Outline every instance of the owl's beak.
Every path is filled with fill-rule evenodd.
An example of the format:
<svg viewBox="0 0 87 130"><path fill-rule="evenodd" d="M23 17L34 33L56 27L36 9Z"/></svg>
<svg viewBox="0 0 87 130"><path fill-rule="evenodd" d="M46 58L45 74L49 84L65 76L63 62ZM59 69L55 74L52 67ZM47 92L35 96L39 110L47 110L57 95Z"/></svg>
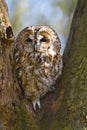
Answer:
<svg viewBox="0 0 87 130"><path fill-rule="evenodd" d="M33 47L34 51L37 51L38 49L38 45L36 44L39 44L35 41L34 40Z"/></svg>
<svg viewBox="0 0 87 130"><path fill-rule="evenodd" d="M33 42L32 46L35 52L35 44Z"/></svg>
<svg viewBox="0 0 87 130"><path fill-rule="evenodd" d="M33 42L32 46L35 52L37 44L34 40L34 44Z"/></svg>

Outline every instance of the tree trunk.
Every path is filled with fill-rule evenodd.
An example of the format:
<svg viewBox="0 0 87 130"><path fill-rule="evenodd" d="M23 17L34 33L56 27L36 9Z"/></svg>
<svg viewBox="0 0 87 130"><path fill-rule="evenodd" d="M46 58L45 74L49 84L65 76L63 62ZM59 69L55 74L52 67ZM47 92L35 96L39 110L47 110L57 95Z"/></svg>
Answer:
<svg viewBox="0 0 87 130"><path fill-rule="evenodd" d="M73 18L69 37L66 49L65 50L63 58L64 60L64 65L62 75L57 84L56 83L56 88L53 93L48 93L41 101L43 105L41 109L36 112L34 112L31 105L23 96L15 76L14 65L14 59L12 56L12 52L14 41L14 37L11 25L9 20L7 11L7 7L4 1L5 0L0 0L0 130L87 130L87 97L86 99L87 91L87 38L87 1L85 0L78 0L77 7Z"/></svg>

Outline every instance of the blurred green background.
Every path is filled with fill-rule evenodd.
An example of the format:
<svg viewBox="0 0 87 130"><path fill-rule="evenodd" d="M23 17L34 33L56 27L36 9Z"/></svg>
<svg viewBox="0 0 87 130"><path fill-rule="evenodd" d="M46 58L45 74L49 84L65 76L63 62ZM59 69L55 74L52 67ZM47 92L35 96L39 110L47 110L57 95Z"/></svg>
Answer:
<svg viewBox="0 0 87 130"><path fill-rule="evenodd" d="M17 36L17 35L20 31L22 29L27 26L34 25L47 25L52 27L58 34L61 41L62 46L61 53L63 54L64 49L66 44L69 32L72 19L74 12L76 6L77 0L6 0L6 2L8 6L9 11L9 15L14 31L15 35Z"/></svg>

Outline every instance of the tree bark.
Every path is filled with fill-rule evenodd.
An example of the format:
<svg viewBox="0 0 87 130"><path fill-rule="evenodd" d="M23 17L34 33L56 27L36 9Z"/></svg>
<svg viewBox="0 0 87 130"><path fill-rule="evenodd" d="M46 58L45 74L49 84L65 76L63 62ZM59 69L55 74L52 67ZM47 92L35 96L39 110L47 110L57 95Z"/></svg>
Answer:
<svg viewBox="0 0 87 130"><path fill-rule="evenodd" d="M19 86L15 75L14 64L14 58L12 55L13 51L14 37L11 25L9 20L8 15L7 7L4 0L0 0L0 130L87 130L87 97L86 99L87 93L87 26L87 1L85 0L78 0L78 1L75 13L73 18L69 37L67 45L63 56L63 60L64 62L62 75L56 85L56 89L53 92L49 93L41 100L42 104L42 108L36 112L33 111L31 103L25 99L24 98L21 91Z"/></svg>
<svg viewBox="0 0 87 130"><path fill-rule="evenodd" d="M71 28L67 45L64 52L63 58L63 62L64 62L62 75L57 85L56 91L55 93L50 95L50 99L49 97L46 102L51 102L44 116L40 122L40 129L43 130L87 130L87 26L87 1L83 0L78 0L77 5L72 22ZM59 91L58 89L59 87Z"/></svg>
<svg viewBox="0 0 87 130"><path fill-rule="evenodd" d="M13 121L11 120L14 120L15 116L13 117L14 113L15 114L13 110L14 110L14 106L19 103L19 97L18 99L20 91L14 72L13 63L12 51L13 47L14 39L13 31L8 17L8 11L7 6L4 0L0 0L0 130L12 130L11 126L12 127L13 127L11 123L9 123Z"/></svg>

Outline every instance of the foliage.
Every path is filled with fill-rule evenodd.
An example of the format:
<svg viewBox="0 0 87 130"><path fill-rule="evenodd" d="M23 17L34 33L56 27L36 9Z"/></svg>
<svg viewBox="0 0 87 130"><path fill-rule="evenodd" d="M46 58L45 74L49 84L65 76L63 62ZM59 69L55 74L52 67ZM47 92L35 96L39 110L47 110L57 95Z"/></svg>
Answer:
<svg viewBox="0 0 87 130"><path fill-rule="evenodd" d="M63 38L60 38L64 44L67 39L69 31L72 18L75 8L77 0L50 0L46 1L46 0L43 1L39 0L40 1L32 0L33 1L28 0L24 1L24 0L19 1L15 0L12 1L11 18L12 24L16 35L23 27L25 27L26 26L39 24L43 25L48 25L54 28L60 35L60 37L62 36L65 40L61 39ZM9 3L9 2L10 1L6 2Z"/></svg>

